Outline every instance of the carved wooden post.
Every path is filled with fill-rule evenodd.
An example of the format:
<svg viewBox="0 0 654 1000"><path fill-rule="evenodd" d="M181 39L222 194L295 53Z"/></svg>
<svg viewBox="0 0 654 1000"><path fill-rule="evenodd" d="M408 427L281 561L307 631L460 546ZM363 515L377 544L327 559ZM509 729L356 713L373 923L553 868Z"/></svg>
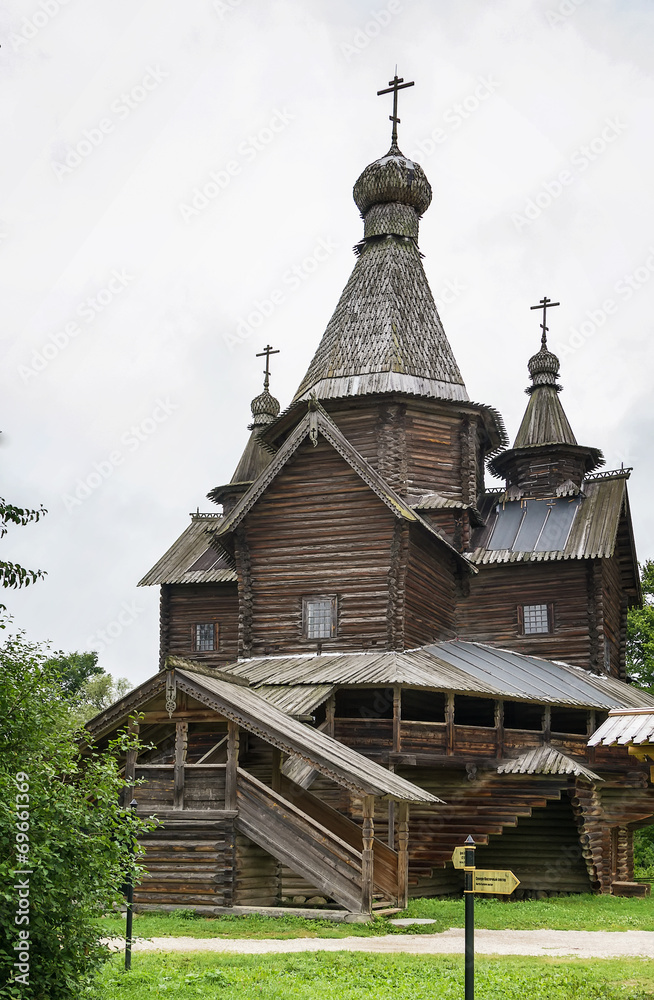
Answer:
<svg viewBox="0 0 654 1000"><path fill-rule="evenodd" d="M447 697L446 714L447 751L447 755L452 755L454 751L454 694L450 693Z"/></svg>
<svg viewBox="0 0 654 1000"><path fill-rule="evenodd" d="M373 881L374 869L373 850L374 828L374 795L366 795L363 800L363 816L362 839L363 846L362 855L362 894L361 898L362 912L371 912L373 897Z"/></svg>
<svg viewBox="0 0 654 1000"><path fill-rule="evenodd" d="M333 738L334 734L335 699L335 693L332 693L327 700L326 705L326 723L325 730L327 734Z"/></svg>
<svg viewBox="0 0 654 1000"><path fill-rule="evenodd" d="M281 751L277 748L272 748L272 779L271 784L272 790L278 793L281 793Z"/></svg>
<svg viewBox="0 0 654 1000"><path fill-rule="evenodd" d="M237 775L239 748L239 728L237 723L232 721L228 721L227 761L226 772L225 799L225 810L236 810L237 806Z"/></svg>
<svg viewBox="0 0 654 1000"><path fill-rule="evenodd" d="M175 749L174 774L174 809L184 809L184 772L187 754L188 732L188 723L184 721L176 721Z"/></svg>
<svg viewBox="0 0 654 1000"><path fill-rule="evenodd" d="M128 750L126 753L125 774L125 778L127 786L124 791L124 803L125 807L129 807L130 802L134 799L134 786L137 755L137 750ZM130 718L128 724L128 732L129 736L138 736L139 730L139 723L135 720Z"/></svg>
<svg viewBox="0 0 654 1000"><path fill-rule="evenodd" d="M408 902L408 869L409 855L408 851L409 835L409 802L399 802L398 807L398 899L397 905L404 909Z"/></svg>
<svg viewBox="0 0 654 1000"><path fill-rule="evenodd" d="M400 744L401 734L401 686L395 685L393 695L393 752L399 752L401 748L401 742Z"/></svg>

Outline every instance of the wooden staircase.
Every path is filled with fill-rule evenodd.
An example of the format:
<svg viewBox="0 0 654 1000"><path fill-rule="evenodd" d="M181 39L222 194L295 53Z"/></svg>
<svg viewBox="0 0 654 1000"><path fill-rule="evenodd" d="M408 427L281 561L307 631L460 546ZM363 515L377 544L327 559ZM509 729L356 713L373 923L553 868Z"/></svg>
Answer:
<svg viewBox="0 0 654 1000"><path fill-rule="evenodd" d="M235 822L235 829L304 878L326 896L353 912L365 912L364 872L362 832L359 826L289 779L282 778L282 791L274 791L240 767L237 772L236 796L238 813ZM398 873L397 854L379 840L373 840L373 889L392 901L397 897Z"/></svg>

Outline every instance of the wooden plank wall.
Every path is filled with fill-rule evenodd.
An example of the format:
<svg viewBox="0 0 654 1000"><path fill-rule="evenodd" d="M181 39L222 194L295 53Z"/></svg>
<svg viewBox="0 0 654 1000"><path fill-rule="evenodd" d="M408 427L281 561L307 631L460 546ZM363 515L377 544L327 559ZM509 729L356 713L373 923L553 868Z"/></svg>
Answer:
<svg viewBox="0 0 654 1000"><path fill-rule="evenodd" d="M244 540L239 543L239 571L242 575L247 554L251 592L251 623L246 622L246 609L241 601L241 616L243 624L242 655L263 655L285 650L296 652L316 650L316 641L302 638L302 596L338 595L338 636L323 642L323 648L336 649L356 645L360 648L378 644L384 649L387 633L388 572L395 519L391 512L329 444L320 438L316 449L307 440L245 519Z"/></svg>
<svg viewBox="0 0 654 1000"><path fill-rule="evenodd" d="M471 579L469 596L460 598L457 605L458 637L489 644L504 645L518 652L567 661L587 668L592 661L591 624L589 616L590 595L586 564L579 561L549 563L493 565L481 566L479 574ZM517 615L518 604L554 604L555 631L549 634L524 636L520 633Z"/></svg>
<svg viewBox="0 0 654 1000"><path fill-rule="evenodd" d="M162 631L163 655L171 654L197 659L209 666L217 666L235 661L238 654L238 595L236 584L181 584L165 586L162 591L161 627ZM200 652L194 649L194 624L216 622L219 627L219 648L215 651Z"/></svg>

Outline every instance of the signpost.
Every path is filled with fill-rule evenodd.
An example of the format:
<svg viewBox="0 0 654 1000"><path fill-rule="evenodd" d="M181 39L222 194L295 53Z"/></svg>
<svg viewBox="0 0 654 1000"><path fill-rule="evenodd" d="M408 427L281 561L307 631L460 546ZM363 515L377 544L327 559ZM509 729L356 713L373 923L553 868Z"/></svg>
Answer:
<svg viewBox="0 0 654 1000"><path fill-rule="evenodd" d="M452 857L453 867L464 870L465 928L465 1000L474 1000L474 893L499 894L511 894L520 883L511 870L487 870L477 869L475 865L475 845L472 836L468 836L464 846L455 848Z"/></svg>

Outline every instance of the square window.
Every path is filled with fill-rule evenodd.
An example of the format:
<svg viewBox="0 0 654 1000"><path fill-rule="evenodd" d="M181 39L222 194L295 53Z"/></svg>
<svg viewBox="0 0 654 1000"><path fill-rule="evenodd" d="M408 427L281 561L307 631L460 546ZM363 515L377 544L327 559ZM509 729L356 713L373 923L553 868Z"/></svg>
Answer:
<svg viewBox="0 0 654 1000"><path fill-rule="evenodd" d="M194 647L196 651L211 651L216 649L216 625L212 623L195 624L195 640Z"/></svg>
<svg viewBox="0 0 654 1000"><path fill-rule="evenodd" d="M337 601L336 597L328 596L326 597L317 597L303 598L303 630L306 638L318 640L333 638L336 634L336 615Z"/></svg>
<svg viewBox="0 0 654 1000"><path fill-rule="evenodd" d="M551 631L548 605L543 604L537 605L526 605L522 606L522 610L523 630L524 634L532 634L547 633Z"/></svg>

